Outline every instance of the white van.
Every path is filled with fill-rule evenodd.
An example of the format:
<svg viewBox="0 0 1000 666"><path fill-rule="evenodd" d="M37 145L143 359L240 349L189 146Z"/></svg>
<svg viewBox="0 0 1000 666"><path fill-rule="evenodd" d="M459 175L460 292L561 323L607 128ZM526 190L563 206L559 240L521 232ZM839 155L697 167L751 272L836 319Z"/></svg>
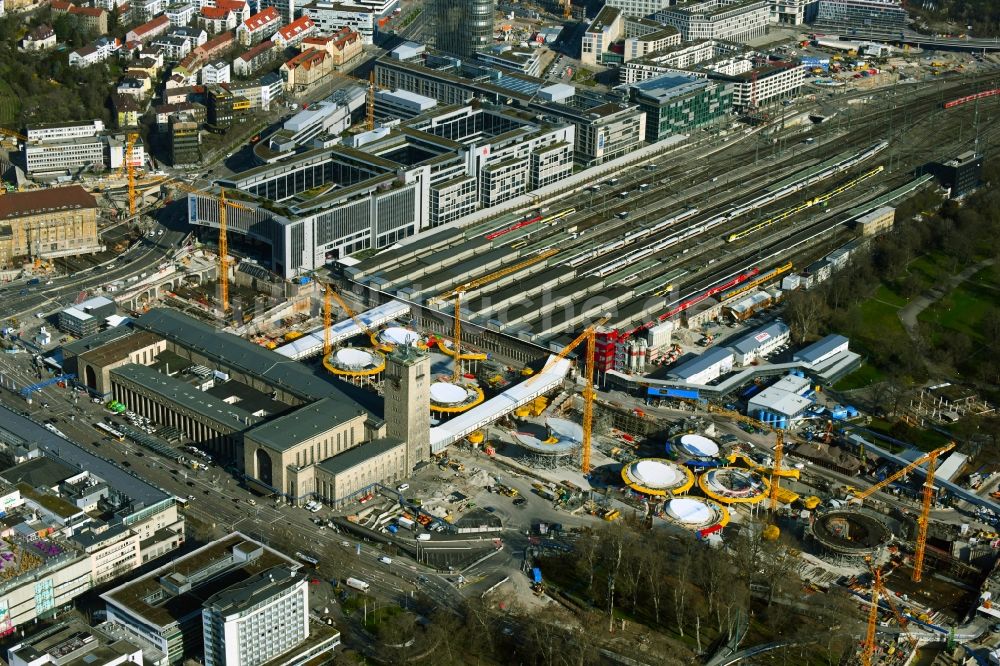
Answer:
<svg viewBox="0 0 1000 666"><path fill-rule="evenodd" d="M390 557L386 556L380 556L378 559L379 562L385 564L391 564L392 561Z"/></svg>

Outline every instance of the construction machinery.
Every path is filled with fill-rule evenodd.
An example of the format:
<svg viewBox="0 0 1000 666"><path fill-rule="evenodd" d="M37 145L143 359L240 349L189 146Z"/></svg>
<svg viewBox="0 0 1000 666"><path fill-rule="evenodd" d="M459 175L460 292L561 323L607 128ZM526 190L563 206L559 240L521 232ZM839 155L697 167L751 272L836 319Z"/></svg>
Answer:
<svg viewBox="0 0 1000 666"><path fill-rule="evenodd" d="M552 362L566 358L580 343L586 342L586 350L584 374L585 383L583 393L584 406L582 427L583 431L581 466L582 473L586 476L590 474L594 390L594 373L596 338L596 329L601 326L609 320L609 316L604 316L589 326L556 355ZM538 375L526 379L526 383L531 383Z"/></svg>
<svg viewBox="0 0 1000 666"><path fill-rule="evenodd" d="M194 188L180 181L172 180L164 183L192 194L213 200L218 203L219 230L218 244L219 266L220 299L223 315L229 311L228 243L227 238L227 214L228 208L243 210L253 210L248 207L227 198L225 189L221 189L218 196L208 192Z"/></svg>
<svg viewBox="0 0 1000 666"><path fill-rule="evenodd" d="M854 500L861 502L876 492L896 481L923 464L927 462L926 476L923 488L921 509L917 523L917 536L915 540L915 547L912 578L913 582L920 582L925 552L929 515L933 500L934 492L934 477L938 458L955 447L955 441L925 454L881 481L863 491L854 491Z"/></svg>
<svg viewBox="0 0 1000 666"><path fill-rule="evenodd" d="M786 471L782 469L784 438L783 430L769 425L763 422L735 411L709 404L709 411L728 417L745 424L774 433L776 438L773 456L773 464L770 476L769 498L771 511L777 510L779 491L779 480L781 476L787 475Z"/></svg>
<svg viewBox="0 0 1000 666"><path fill-rule="evenodd" d="M559 250L555 248L550 248L517 263L476 279L470 281L441 294L429 301L432 302L454 298L454 319L453 344L455 363L453 374L453 381L457 383L462 373L461 338L461 321L460 312L462 295L467 292L481 287L545 260L557 254Z"/></svg>

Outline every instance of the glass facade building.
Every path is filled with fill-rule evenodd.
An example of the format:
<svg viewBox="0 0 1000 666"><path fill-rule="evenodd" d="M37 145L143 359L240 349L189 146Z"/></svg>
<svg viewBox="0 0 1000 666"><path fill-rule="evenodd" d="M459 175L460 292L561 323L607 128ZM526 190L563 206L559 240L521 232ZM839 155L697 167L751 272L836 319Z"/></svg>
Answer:
<svg viewBox="0 0 1000 666"><path fill-rule="evenodd" d="M436 47L440 50L468 58L474 57L477 51L488 48L493 42L495 6L495 0L432 0L435 24L434 37Z"/></svg>

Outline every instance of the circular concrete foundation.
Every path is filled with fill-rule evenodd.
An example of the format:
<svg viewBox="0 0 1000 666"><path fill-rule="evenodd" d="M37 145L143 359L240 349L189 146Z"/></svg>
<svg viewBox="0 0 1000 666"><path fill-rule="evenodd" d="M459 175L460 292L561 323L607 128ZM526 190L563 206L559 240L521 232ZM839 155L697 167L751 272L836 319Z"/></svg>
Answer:
<svg viewBox="0 0 1000 666"><path fill-rule="evenodd" d="M865 557L877 555L880 550L891 542L893 537L891 529L874 514L855 509L832 509L817 515L809 529L812 536L823 549L834 554L851 557Z"/></svg>
<svg viewBox="0 0 1000 666"><path fill-rule="evenodd" d="M722 467L707 471L699 477L699 486L706 496L714 500L727 504L737 503L752 504L760 502L767 496L768 482L760 475L752 471L734 467Z"/></svg>
<svg viewBox="0 0 1000 666"><path fill-rule="evenodd" d="M634 461L623 467L621 472L624 483L632 489L643 494L659 496L681 494L692 488L694 481L693 474L687 468L665 459L645 458Z"/></svg>

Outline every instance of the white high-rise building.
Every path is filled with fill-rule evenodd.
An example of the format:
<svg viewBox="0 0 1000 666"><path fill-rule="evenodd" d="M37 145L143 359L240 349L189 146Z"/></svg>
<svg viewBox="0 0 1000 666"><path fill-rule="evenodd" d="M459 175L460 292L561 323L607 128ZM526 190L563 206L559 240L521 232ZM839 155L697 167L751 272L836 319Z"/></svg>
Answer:
<svg viewBox="0 0 1000 666"><path fill-rule="evenodd" d="M284 566L276 566L255 575L212 596L204 602L202 614L204 649L204 663L208 666L255 666L266 662L293 649L309 636L308 598L308 582L306 578Z"/></svg>

